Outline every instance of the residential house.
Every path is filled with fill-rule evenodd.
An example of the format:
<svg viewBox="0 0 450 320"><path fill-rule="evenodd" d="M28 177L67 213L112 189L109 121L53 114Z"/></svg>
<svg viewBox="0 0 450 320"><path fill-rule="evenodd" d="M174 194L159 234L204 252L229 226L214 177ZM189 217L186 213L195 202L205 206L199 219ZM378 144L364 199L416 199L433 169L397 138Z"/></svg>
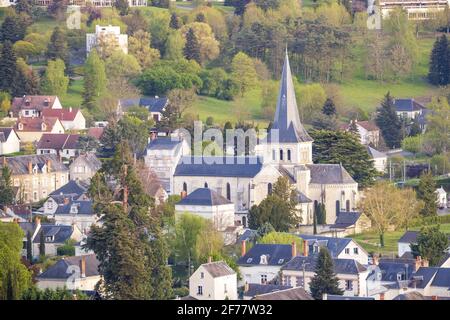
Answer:
<svg viewBox="0 0 450 320"><path fill-rule="evenodd" d="M5 155L14 153L20 151L20 139L14 128L8 128L0 127L0 155Z"/></svg>
<svg viewBox="0 0 450 320"><path fill-rule="evenodd" d="M51 109L47 108L42 111L42 116L47 117L58 118L61 122L65 130L86 130L86 120L80 109L69 107L71 108L55 109Z"/></svg>
<svg viewBox="0 0 450 320"><path fill-rule="evenodd" d="M379 145L380 137L380 130L376 124L372 121L359 121L355 119L350 122L350 124L344 126L343 129L348 132L353 124L356 126L360 140L361 144L365 145L369 145L377 147Z"/></svg>
<svg viewBox="0 0 450 320"><path fill-rule="evenodd" d="M257 296L275 292L292 288L293 287L289 286L274 284L265 284L249 283L245 283L244 285L244 289L242 295L242 299L245 300L251 300L255 298Z"/></svg>
<svg viewBox="0 0 450 320"><path fill-rule="evenodd" d="M37 282L36 285L40 290L51 289L66 288L70 290L91 291L95 291L96 284L100 281L101 277L98 270L99 266L99 262L94 254L86 255L69 257L65 257L58 261L58 262L36 277Z"/></svg>
<svg viewBox="0 0 450 320"><path fill-rule="evenodd" d="M281 268L281 274L282 284L294 287L302 287L308 292L310 292L310 283L315 274L316 266L318 258L318 254L309 254L308 243L304 242L303 256L295 256ZM344 291L344 295L351 296L366 296L366 279L368 275L368 269L354 259L349 259L333 258L334 272L339 281L340 288Z"/></svg>
<svg viewBox="0 0 450 320"><path fill-rule="evenodd" d="M22 143L27 142L36 142L40 140L43 134L47 133L56 134L61 134L65 132L64 128L62 124L58 118L52 118L48 117L46 118L19 118L14 128L16 131Z"/></svg>
<svg viewBox="0 0 450 320"><path fill-rule="evenodd" d="M128 38L127 34L120 34L120 26L105 26L95 25L95 33L86 33L86 48L87 56L95 48L101 50L107 48L111 50L120 50L127 55L128 51Z"/></svg>
<svg viewBox="0 0 450 320"><path fill-rule="evenodd" d="M43 134L41 138L38 142L36 147L36 151L38 155L49 154L55 154L62 158L69 159L73 158L77 156L80 150L79 139L80 136L77 134L68 134L63 133L59 134Z"/></svg>
<svg viewBox="0 0 450 320"><path fill-rule="evenodd" d="M84 234L89 233L91 226L97 224L99 219L100 219L93 210L92 204L92 200L76 200L65 198L66 199L63 203L58 205L52 217L55 221L55 225L76 225L80 231Z"/></svg>
<svg viewBox="0 0 450 320"><path fill-rule="evenodd" d="M15 97L12 102L10 113L10 117L25 118L38 118L42 116L43 110L48 109L62 109L62 106L57 96L48 96L30 95L26 95L22 97Z"/></svg>
<svg viewBox="0 0 450 320"><path fill-rule="evenodd" d="M58 225L41 223L39 218L35 218L35 222L22 222L18 224L24 232L22 256L27 256L27 237L28 231L31 235L32 247L32 255L34 260L40 256L40 250L41 234L43 234L45 249L45 255L51 257L57 255L57 249L65 244L69 239L77 242L82 239L82 234L76 225Z"/></svg>
<svg viewBox="0 0 450 320"><path fill-rule="evenodd" d="M70 180L83 181L88 182L95 174L101 167L102 165L101 161L96 157L94 153L88 152L90 153L83 153L76 157L69 167L70 173Z"/></svg>
<svg viewBox="0 0 450 320"><path fill-rule="evenodd" d="M409 254L413 252L412 251L411 245L413 245L417 244L417 238L419 234L419 231L406 231L398 241L397 243L398 247L398 256L401 257L405 255L405 254ZM448 237L450 242L450 234Z"/></svg>
<svg viewBox="0 0 450 320"><path fill-rule="evenodd" d="M372 297L370 297L352 296L338 295L323 294L322 300L341 301L354 301L352 300L359 301L371 301L376 299Z"/></svg>
<svg viewBox="0 0 450 320"><path fill-rule="evenodd" d="M277 278L282 266L292 259L296 254L296 250L295 245L283 244L256 244L246 253L246 244L245 240L242 244L242 249L241 256L237 261L242 279L239 283L242 285L246 283L253 284L264 284L273 283Z"/></svg>
<svg viewBox="0 0 450 320"><path fill-rule="evenodd" d="M380 9L381 15L384 19L389 17L390 12L398 8L400 8L405 11L409 20L423 20L436 19L440 13L441 13L446 9L448 4L447 0L423 0L419 1L411 0L380 0L378 4Z"/></svg>
<svg viewBox="0 0 450 320"><path fill-rule="evenodd" d="M412 278L409 288L410 290L418 292L425 296L430 296L443 297L450 298L450 268L428 267L420 267L417 271Z"/></svg>
<svg viewBox="0 0 450 320"><path fill-rule="evenodd" d="M21 200L25 203L37 202L48 197L53 191L67 183L69 176L69 169L60 161L56 155L50 154L45 155L28 155L12 157L4 157L0 164L0 167L8 166L11 171L11 178L13 186L18 189L17 200Z"/></svg>
<svg viewBox="0 0 450 320"><path fill-rule="evenodd" d="M186 212L198 215L211 221L217 230L222 231L231 226L234 226L234 204L230 201L205 185L205 188L199 188L195 190L188 195L183 197L179 202L175 204L175 210L177 214L182 214Z"/></svg>
<svg viewBox="0 0 450 320"><path fill-rule="evenodd" d="M337 217L335 223L331 227L331 228L340 230L344 230L344 235L347 236L361 233L371 227L371 220L364 214L360 212L340 212Z"/></svg>
<svg viewBox="0 0 450 320"><path fill-rule="evenodd" d="M352 259L356 261L362 265L368 265L369 257L367 251L362 248L357 242L350 238L344 238L328 237L317 235L312 235L300 234L299 237L303 239L308 245L308 252L312 255L319 253L321 247L326 247L334 259Z"/></svg>
<svg viewBox="0 0 450 320"><path fill-rule="evenodd" d="M314 300L313 297L302 288L300 287L296 287L294 288L284 289L262 294L257 295L251 300Z"/></svg>
<svg viewBox="0 0 450 320"><path fill-rule="evenodd" d="M105 128L103 127L92 127L88 129L87 136L91 137L99 141L100 141L103 134Z"/></svg>
<svg viewBox="0 0 450 320"><path fill-rule="evenodd" d="M412 99L396 99L395 98L394 103L396 110L397 116L398 116L404 119L408 119L412 120L418 118L422 113L424 109L427 109L425 107L414 99L410 98Z"/></svg>
<svg viewBox="0 0 450 320"><path fill-rule="evenodd" d="M152 183L148 186L147 191L148 189L148 193L155 201L155 205L159 205L167 201L168 197L168 193L160 183Z"/></svg>
<svg viewBox="0 0 450 320"><path fill-rule="evenodd" d="M167 97L162 97L157 96L153 97L146 97L126 99L120 99L118 103L117 113L121 115L127 113L131 107L142 107L148 109L150 116L156 123L161 121L163 112L164 112L167 106L169 101Z"/></svg>
<svg viewBox="0 0 450 320"><path fill-rule="evenodd" d="M22 222L31 221L32 215L31 209L30 206L26 205L11 205L9 206L3 206L0 210L0 221L7 222L15 222L13 221Z"/></svg>
<svg viewBox="0 0 450 320"><path fill-rule="evenodd" d="M68 196L76 200L85 199L86 194L88 189L88 185L84 182L80 181L70 180L67 183L62 186L51 193L50 192L50 196Z"/></svg>
<svg viewBox="0 0 450 320"><path fill-rule="evenodd" d="M447 208L448 201L447 198L447 193L443 187L442 186L436 190L438 206L440 210L441 209Z"/></svg>
<svg viewBox="0 0 450 320"><path fill-rule="evenodd" d="M371 159L373 160L373 163L374 167L378 172L382 174L386 172L387 162L387 154L383 152L381 152L369 146L367 146L367 150Z"/></svg>
<svg viewBox="0 0 450 320"><path fill-rule="evenodd" d="M115 2L115 0L69 0L69 4L72 5L84 7L86 6L103 7L110 7L114 6ZM147 6L147 0L128 0L128 6L130 7L134 7ZM37 0L40 1L50 1L48 0Z"/></svg>
<svg viewBox="0 0 450 320"><path fill-rule="evenodd" d="M441 268L450 268L450 253L447 253L444 257L439 263L438 266Z"/></svg>
<svg viewBox="0 0 450 320"><path fill-rule="evenodd" d="M237 273L232 269L223 261L214 262L208 261L210 262L200 265L198 268L189 278L189 295L198 300L238 300L237 291Z"/></svg>

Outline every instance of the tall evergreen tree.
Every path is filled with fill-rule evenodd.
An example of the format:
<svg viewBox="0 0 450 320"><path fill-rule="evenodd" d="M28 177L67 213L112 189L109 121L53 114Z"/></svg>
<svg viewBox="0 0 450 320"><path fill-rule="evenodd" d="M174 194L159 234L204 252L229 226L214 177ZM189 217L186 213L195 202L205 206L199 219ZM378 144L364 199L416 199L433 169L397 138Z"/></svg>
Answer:
<svg viewBox="0 0 450 320"><path fill-rule="evenodd" d="M19 97L25 95L35 95L39 93L39 77L33 69L28 65L26 63L22 58L18 58L16 65L16 72L13 83L11 85L12 95L15 97Z"/></svg>
<svg viewBox="0 0 450 320"><path fill-rule="evenodd" d="M196 22L201 22L206 23L206 18L203 12L201 12L197 14L196 18Z"/></svg>
<svg viewBox="0 0 450 320"><path fill-rule="evenodd" d="M0 189L0 206L8 206L13 204L14 200L14 192L12 184L11 175L11 171L8 166L3 166L1 170Z"/></svg>
<svg viewBox="0 0 450 320"><path fill-rule="evenodd" d="M30 231L27 231L27 239L26 248L27 256L27 260L31 263L33 262L32 247L32 236Z"/></svg>
<svg viewBox="0 0 450 320"><path fill-rule="evenodd" d="M376 124L380 129L385 142L388 147L393 148L400 147L401 143L401 122L398 116L397 116L393 98L391 96L389 91L385 97L381 105L378 109L376 120Z"/></svg>
<svg viewBox="0 0 450 320"><path fill-rule="evenodd" d="M13 43L17 41L21 40L25 37L26 33L26 29L30 23L25 20L25 16L21 15L11 15L6 17L2 24L0 28L0 41L10 41Z"/></svg>
<svg viewBox="0 0 450 320"><path fill-rule="evenodd" d="M186 42L184 50L184 54L187 60L194 60L198 62L200 64L201 62L200 45L196 36L193 29L191 28L190 28L186 36Z"/></svg>
<svg viewBox="0 0 450 320"><path fill-rule="evenodd" d="M428 172L421 174L419 184L417 190L417 197L424 202L424 207L420 212L422 216L436 216L438 207L436 189L436 183L430 171L426 171Z"/></svg>
<svg viewBox="0 0 450 320"><path fill-rule="evenodd" d="M30 0L17 0L16 4L14 7L16 13L25 13L31 16L32 12L32 5Z"/></svg>
<svg viewBox="0 0 450 320"><path fill-rule="evenodd" d="M45 246L45 237L44 232L40 232L39 247L39 254L41 257L45 257L46 253Z"/></svg>
<svg viewBox="0 0 450 320"><path fill-rule="evenodd" d="M176 30L181 28L181 24L180 20L178 16L174 11L171 15L170 22L169 24L170 28L171 28Z"/></svg>
<svg viewBox="0 0 450 320"><path fill-rule="evenodd" d="M129 10L129 5L128 0L117 0L114 2L114 6L118 9L121 16L124 16L128 14Z"/></svg>
<svg viewBox="0 0 450 320"><path fill-rule="evenodd" d="M450 80L450 52L447 37L444 33L440 38L437 38L435 42L431 53L429 70L428 79L431 84L438 85L445 85L449 84Z"/></svg>
<svg viewBox="0 0 450 320"><path fill-rule="evenodd" d="M16 56L13 50L12 45L10 41L5 41L3 45L0 57L0 91L5 91L11 94L13 93L12 87L17 73Z"/></svg>
<svg viewBox="0 0 450 320"><path fill-rule="evenodd" d="M64 61L66 67L68 67L70 63L69 58L69 53L67 39L66 35L63 30L59 27L55 27L51 36L50 41L48 45L46 55L49 60L53 60L60 59Z"/></svg>
<svg viewBox="0 0 450 320"><path fill-rule="evenodd" d="M317 300L321 300L324 294L343 295L343 290L339 286L339 281L335 274L334 270L334 266L332 258L329 252L326 248L321 248L317 260L315 270L315 274L310 284L310 289L312 297Z"/></svg>
<svg viewBox="0 0 450 320"><path fill-rule="evenodd" d="M96 50L93 50L86 61L85 66L84 89L83 94L83 106L87 108L92 110L95 106L97 99L105 92L107 83L106 73L105 68L105 64L100 58Z"/></svg>
<svg viewBox="0 0 450 320"><path fill-rule="evenodd" d="M334 103L332 99L331 98L327 98L322 108L322 113L328 116L331 116L336 115L336 108Z"/></svg>

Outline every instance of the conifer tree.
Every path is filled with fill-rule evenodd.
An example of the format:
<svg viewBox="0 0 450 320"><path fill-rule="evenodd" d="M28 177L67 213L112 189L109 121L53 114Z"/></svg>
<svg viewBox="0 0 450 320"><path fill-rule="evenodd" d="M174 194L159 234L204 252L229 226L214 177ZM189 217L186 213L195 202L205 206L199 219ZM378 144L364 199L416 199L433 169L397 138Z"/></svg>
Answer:
<svg viewBox="0 0 450 320"><path fill-rule="evenodd" d="M104 63L100 58L96 50L93 50L86 61L85 66L84 89L83 94L83 106L87 108L92 110L95 106L97 99L104 93L106 89L107 81L105 67Z"/></svg>
<svg viewBox="0 0 450 320"><path fill-rule="evenodd" d="M184 54L187 60L194 60L200 64L201 62L200 45L196 36L193 29L191 28L190 28L186 36L186 44L184 50Z"/></svg>
<svg viewBox="0 0 450 320"><path fill-rule="evenodd" d="M60 59L64 61L66 67L68 67L70 63L69 58L69 52L68 47L67 38L65 34L60 27L55 27L50 39L48 46L46 55L49 60L53 60Z"/></svg>
<svg viewBox="0 0 450 320"><path fill-rule="evenodd" d="M206 23L206 18L203 12L201 12L197 14L196 18L196 22L201 22Z"/></svg>
<svg viewBox="0 0 450 320"><path fill-rule="evenodd" d="M328 98L327 98L324 104L322 109L322 113L328 116L331 116L336 115L336 108L334 103L332 99Z"/></svg>
<svg viewBox="0 0 450 320"><path fill-rule="evenodd" d="M170 28L177 30L177 29L181 28L181 25L180 20L176 13L174 11L171 15L170 22L169 24Z"/></svg>
<svg viewBox="0 0 450 320"><path fill-rule="evenodd" d="M117 0L114 2L114 6L118 9L121 16L124 16L128 14L129 10L129 5L128 0Z"/></svg>
<svg viewBox="0 0 450 320"><path fill-rule="evenodd" d="M316 265L315 270L315 275L312 279L310 285L310 289L312 297L317 300L321 300L323 295L324 294L343 295L343 290L339 286L339 281L335 274L334 270L334 266L332 258L329 252L326 248L321 248L318 256Z"/></svg>
<svg viewBox="0 0 450 320"><path fill-rule="evenodd" d="M16 4L14 7L16 13L25 13L29 15L33 14L32 13L32 5L30 0L17 0Z"/></svg>
<svg viewBox="0 0 450 320"><path fill-rule="evenodd" d="M26 29L29 24L26 14L25 16L21 15L11 15L7 16L1 25L0 30L0 41L11 41L13 44L17 41L21 40L25 37L26 33Z"/></svg>
<svg viewBox="0 0 450 320"><path fill-rule="evenodd" d="M27 239L26 248L27 256L27 260L31 263L33 262L32 247L32 236L30 231L27 231Z"/></svg>
<svg viewBox="0 0 450 320"><path fill-rule="evenodd" d="M438 204L437 204L436 183L430 171L425 172L427 173L422 173L417 190L417 197L424 202L424 207L420 212L422 216L436 216Z"/></svg>
<svg viewBox="0 0 450 320"><path fill-rule="evenodd" d="M40 232L39 247L39 254L41 257L45 257L46 253L45 246L45 236L43 231Z"/></svg>
<svg viewBox="0 0 450 320"><path fill-rule="evenodd" d="M12 86L14 82L17 73L16 56L12 48L12 45L10 41L5 41L3 45L0 57L0 91L5 91L11 94L13 94Z"/></svg>
<svg viewBox="0 0 450 320"><path fill-rule="evenodd" d="M435 42L431 53L429 70L428 79L431 84L438 85L447 85L450 81L450 53L449 46L447 38L444 33L440 38L437 38Z"/></svg>
<svg viewBox="0 0 450 320"><path fill-rule="evenodd" d="M385 142L388 147L393 148L400 147L401 143L401 122L399 118L396 113L396 107L395 109L394 101L389 92L388 92L385 97L378 109L376 120L376 124L380 129Z"/></svg>

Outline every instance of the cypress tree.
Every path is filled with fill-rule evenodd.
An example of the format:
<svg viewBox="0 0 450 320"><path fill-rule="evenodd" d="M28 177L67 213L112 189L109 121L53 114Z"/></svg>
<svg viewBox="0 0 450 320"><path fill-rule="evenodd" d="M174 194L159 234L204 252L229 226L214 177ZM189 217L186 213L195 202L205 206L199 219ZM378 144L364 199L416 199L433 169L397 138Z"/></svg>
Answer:
<svg viewBox="0 0 450 320"><path fill-rule="evenodd" d="M322 113L328 116L331 116L336 115L336 108L334 103L332 99L328 98L327 98L324 104L322 109Z"/></svg>
<svg viewBox="0 0 450 320"><path fill-rule="evenodd" d="M53 32L48 46L46 55L49 60L54 60L59 59L63 60L66 67L69 67L70 62L69 59L69 53L67 39L65 33L59 27L55 27Z"/></svg>
<svg viewBox="0 0 450 320"><path fill-rule="evenodd" d="M11 16L7 16L3 22L0 28L0 41L10 41L13 43L17 41L21 40L25 37L26 31L27 26L28 28L28 24L22 15L13 15Z"/></svg>
<svg viewBox="0 0 450 320"><path fill-rule="evenodd" d="M118 9L121 16L124 16L128 14L129 10L129 4L127 0L117 0L114 2L114 6Z"/></svg>
<svg viewBox="0 0 450 320"><path fill-rule="evenodd" d="M45 257L45 236L43 231L41 231L40 234L39 249L39 253L41 257Z"/></svg>
<svg viewBox="0 0 450 320"><path fill-rule="evenodd" d="M387 146L391 148L400 147L401 143L401 122L399 118L396 113L396 109L394 103L394 101L389 92L388 92L385 97L378 110L376 119L376 123L380 129Z"/></svg>
<svg viewBox="0 0 450 320"><path fill-rule="evenodd" d="M16 57L12 47L12 43L9 41L4 42L0 58L0 91L5 91L13 95L12 85L13 87L14 82L17 72Z"/></svg>
<svg viewBox="0 0 450 320"><path fill-rule="evenodd" d="M96 50L94 50L90 53L85 65L84 89L83 94L83 106L87 108L92 110L95 106L96 100L105 92L106 88L107 81L105 67L103 60L101 60Z"/></svg>
<svg viewBox="0 0 450 320"><path fill-rule="evenodd" d="M429 70L428 79L431 84L438 85L447 85L450 80L450 53L448 41L446 35L442 35L441 37L436 39L431 53Z"/></svg>
<svg viewBox="0 0 450 320"><path fill-rule="evenodd" d="M170 22L169 24L170 28L177 30L177 29L181 28L181 25L180 20L175 12L174 11L171 15Z"/></svg>
<svg viewBox="0 0 450 320"><path fill-rule="evenodd" d="M30 0L17 0L16 4L14 8L17 14L18 13L25 13L31 16L32 12L32 5Z"/></svg>
<svg viewBox="0 0 450 320"><path fill-rule="evenodd" d="M317 300L321 300L324 293L328 294L339 295L343 295L343 290L339 288L339 281L336 276L334 272L334 266L332 258L329 252L326 248L321 248L318 256L316 265L315 270L315 275L311 281L310 286L311 295Z"/></svg>
<svg viewBox="0 0 450 320"><path fill-rule="evenodd" d="M194 60L198 62L200 65L201 61L200 50L200 45L196 36L193 29L191 28L190 28L186 36L186 44L184 50L184 54L187 60Z"/></svg>
<svg viewBox="0 0 450 320"><path fill-rule="evenodd" d="M32 236L30 231L28 231L27 234L27 242L26 246L27 256L27 260L31 263L33 262L32 249Z"/></svg>
<svg viewBox="0 0 450 320"><path fill-rule="evenodd" d="M203 12L201 12L197 14L196 18L196 22L200 22L204 23L206 22L206 18Z"/></svg>
<svg viewBox="0 0 450 320"><path fill-rule="evenodd" d="M436 183L430 171L422 174L420 178L419 184L417 190L417 197L424 202L424 206L420 213L423 216L436 216L438 204L437 204Z"/></svg>

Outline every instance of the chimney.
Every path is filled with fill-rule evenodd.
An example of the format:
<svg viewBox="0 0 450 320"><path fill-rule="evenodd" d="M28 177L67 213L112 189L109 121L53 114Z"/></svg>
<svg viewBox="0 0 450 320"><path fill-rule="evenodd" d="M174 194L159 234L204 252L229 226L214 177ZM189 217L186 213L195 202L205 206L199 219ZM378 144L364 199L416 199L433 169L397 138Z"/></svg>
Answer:
<svg viewBox="0 0 450 320"><path fill-rule="evenodd" d="M207 261L209 262L207 263L212 263L212 258L213 257L209 256Z"/></svg>
<svg viewBox="0 0 450 320"><path fill-rule="evenodd" d="M69 107L69 112L72 112L72 107Z"/></svg>
<svg viewBox="0 0 450 320"><path fill-rule="evenodd" d="M424 267L429 267L429 260L427 259L422 259L422 261L421 266Z"/></svg>
<svg viewBox="0 0 450 320"><path fill-rule="evenodd" d="M70 198L66 197L64 199L64 204L69 204L69 199Z"/></svg>
<svg viewBox="0 0 450 320"><path fill-rule="evenodd" d="M244 287L244 292L248 292L249 290L249 286L248 282L245 282Z"/></svg>
<svg viewBox="0 0 450 320"><path fill-rule="evenodd" d="M47 172L50 173L51 171L51 165L52 163L50 159L46 161L48 162L46 163L47 167Z"/></svg>
<svg viewBox="0 0 450 320"><path fill-rule="evenodd" d="M157 136L156 132L151 132L150 135L150 141L151 141L155 140Z"/></svg>
<svg viewBox="0 0 450 320"><path fill-rule="evenodd" d="M379 300L385 300L385 293L383 292L384 293L380 293Z"/></svg>
<svg viewBox="0 0 450 320"><path fill-rule="evenodd" d="M433 300L438 300L438 296L434 295L430 298Z"/></svg>
<svg viewBox="0 0 450 320"><path fill-rule="evenodd" d="M246 241L244 241L246 240L242 241L241 250L241 256L245 256L246 252Z"/></svg>
<svg viewBox="0 0 450 320"><path fill-rule="evenodd" d="M293 258L297 256L297 250L295 241L293 241L291 245L291 249L292 257Z"/></svg>
<svg viewBox="0 0 450 320"><path fill-rule="evenodd" d="M6 166L7 164L7 158L5 157L4 156L2 160L3 166Z"/></svg>
<svg viewBox="0 0 450 320"><path fill-rule="evenodd" d="M328 300L327 293L323 293L322 298L322 300Z"/></svg>
<svg viewBox="0 0 450 320"><path fill-rule="evenodd" d="M417 271L422 265L422 261L421 256L417 256L415 262L415 271Z"/></svg>
<svg viewBox="0 0 450 320"><path fill-rule="evenodd" d="M181 195L181 199L183 199L187 196L187 192L186 191L182 191L180 195Z"/></svg>
<svg viewBox="0 0 450 320"><path fill-rule="evenodd" d="M307 240L303 240L303 255L304 257L308 257L309 249L309 245Z"/></svg>
<svg viewBox="0 0 450 320"><path fill-rule="evenodd" d="M85 278L86 276L86 256L82 255L84 256L81 256L80 265L80 276L81 278Z"/></svg>
<svg viewBox="0 0 450 320"><path fill-rule="evenodd" d="M36 226L40 226L41 222L41 218L38 216L35 217L35 222Z"/></svg>
<svg viewBox="0 0 450 320"><path fill-rule="evenodd" d="M28 163L28 170L29 174L32 174L32 164L31 159Z"/></svg>
<svg viewBox="0 0 450 320"><path fill-rule="evenodd" d="M379 264L379 257L378 255L374 255L373 258L373 265L374 265L378 266Z"/></svg>

